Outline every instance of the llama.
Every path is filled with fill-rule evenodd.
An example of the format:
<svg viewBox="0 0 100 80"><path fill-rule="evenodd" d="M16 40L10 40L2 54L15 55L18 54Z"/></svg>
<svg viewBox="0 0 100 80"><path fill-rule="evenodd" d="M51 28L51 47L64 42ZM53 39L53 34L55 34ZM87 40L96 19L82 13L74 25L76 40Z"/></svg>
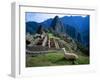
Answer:
<svg viewBox="0 0 100 80"><path fill-rule="evenodd" d="M78 55L77 55L73 53L67 53L65 49L66 48L62 48L63 52L64 50L64 55L65 59L72 61L72 64L75 64L75 60L77 60L79 58Z"/></svg>

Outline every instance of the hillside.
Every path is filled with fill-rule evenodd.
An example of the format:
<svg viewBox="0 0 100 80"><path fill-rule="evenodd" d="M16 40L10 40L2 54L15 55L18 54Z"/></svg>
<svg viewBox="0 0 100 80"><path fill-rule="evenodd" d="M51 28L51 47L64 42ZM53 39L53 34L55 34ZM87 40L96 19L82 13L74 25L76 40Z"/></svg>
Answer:
<svg viewBox="0 0 100 80"><path fill-rule="evenodd" d="M55 31L53 32L57 32L61 33L61 32L65 34L63 35L67 35L67 34L73 38L75 40L79 42L83 45L87 47L89 47L89 16L84 17L78 16L72 16L74 17L70 16L66 16L61 18L58 17L60 16L55 16L54 18L48 19L40 23L34 22L26 22L26 32L28 32L32 34L35 34L40 24L41 25L42 25L44 29L49 30L49 29L53 29L57 28L58 29L55 29L59 31ZM60 23L60 27L59 25ZM54 26L55 25L57 26Z"/></svg>

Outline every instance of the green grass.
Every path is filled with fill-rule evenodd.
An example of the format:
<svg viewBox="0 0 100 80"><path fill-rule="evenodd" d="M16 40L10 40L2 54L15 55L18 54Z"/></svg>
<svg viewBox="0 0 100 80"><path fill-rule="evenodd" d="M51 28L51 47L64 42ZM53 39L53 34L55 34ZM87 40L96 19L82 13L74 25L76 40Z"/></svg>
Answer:
<svg viewBox="0 0 100 80"><path fill-rule="evenodd" d="M52 33L48 33L49 38L60 39L59 37L53 35Z"/></svg>
<svg viewBox="0 0 100 80"><path fill-rule="evenodd" d="M29 56L31 57L28 56L26 59L26 67L30 67L43 66L52 66L65 65L72 65L72 62L67 60L64 58L64 54L62 52L58 52L56 53L51 53L40 55L33 57ZM78 55L79 57L78 61L77 59L75 63L78 65L79 64L89 64L89 57L84 55L80 55L82 54Z"/></svg>

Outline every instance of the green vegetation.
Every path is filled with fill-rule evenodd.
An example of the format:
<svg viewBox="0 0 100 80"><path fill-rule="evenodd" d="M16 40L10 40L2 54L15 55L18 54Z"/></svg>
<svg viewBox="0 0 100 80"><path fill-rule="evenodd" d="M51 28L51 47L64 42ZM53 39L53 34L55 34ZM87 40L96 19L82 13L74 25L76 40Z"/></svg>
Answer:
<svg viewBox="0 0 100 80"><path fill-rule="evenodd" d="M26 67L30 67L43 66L52 66L65 65L72 65L72 62L65 59L64 56L63 52L62 51L58 51L60 52L52 53L44 54L33 57L31 56L27 56L26 59ZM76 64L74 65L83 64L89 64L89 57L81 53L79 53L78 57L79 55L79 59L75 61Z"/></svg>
<svg viewBox="0 0 100 80"><path fill-rule="evenodd" d="M77 44L78 49L84 53L84 54L89 56L89 48L84 46L78 42L76 42Z"/></svg>
<svg viewBox="0 0 100 80"><path fill-rule="evenodd" d="M59 37L53 35L52 33L48 33L49 38L60 39Z"/></svg>

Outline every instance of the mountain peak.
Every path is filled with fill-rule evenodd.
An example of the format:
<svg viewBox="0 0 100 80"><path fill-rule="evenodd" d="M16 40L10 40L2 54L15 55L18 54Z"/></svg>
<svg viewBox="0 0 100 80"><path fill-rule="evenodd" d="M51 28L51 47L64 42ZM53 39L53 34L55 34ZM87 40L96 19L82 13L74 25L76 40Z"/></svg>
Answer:
<svg viewBox="0 0 100 80"><path fill-rule="evenodd" d="M51 26L54 30L56 25L56 24L60 22L60 21L58 16L55 16L52 21L51 24Z"/></svg>
<svg viewBox="0 0 100 80"><path fill-rule="evenodd" d="M54 20L58 21L59 20L59 16L56 16L55 15Z"/></svg>
<svg viewBox="0 0 100 80"><path fill-rule="evenodd" d="M54 18L59 18L59 16L55 16Z"/></svg>
<svg viewBox="0 0 100 80"><path fill-rule="evenodd" d="M54 32L56 32L56 34L58 34L64 32L64 27L62 22L59 17L60 16L55 16L53 20L52 19L51 27Z"/></svg>

